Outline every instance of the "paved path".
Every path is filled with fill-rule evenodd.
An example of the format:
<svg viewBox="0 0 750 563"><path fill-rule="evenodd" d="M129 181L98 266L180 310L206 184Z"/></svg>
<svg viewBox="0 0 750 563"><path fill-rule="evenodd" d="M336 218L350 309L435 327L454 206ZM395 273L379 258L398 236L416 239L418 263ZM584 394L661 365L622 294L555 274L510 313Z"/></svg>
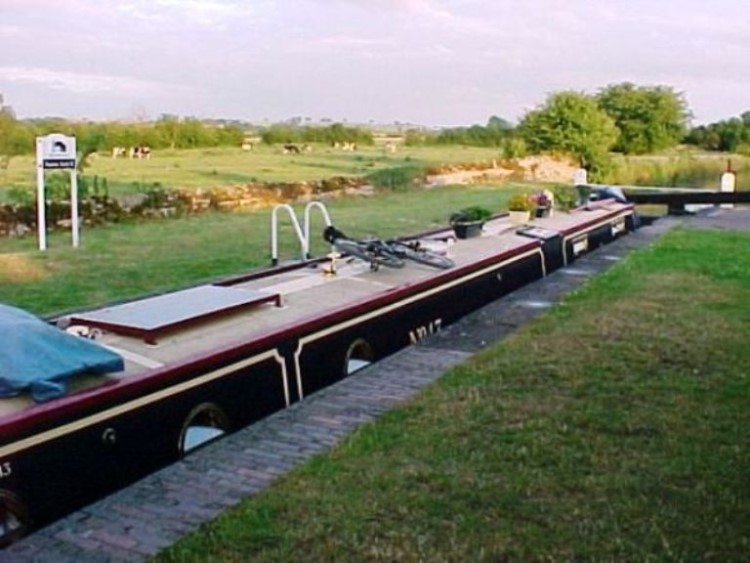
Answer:
<svg viewBox="0 0 750 563"><path fill-rule="evenodd" d="M168 546L233 505L267 487L275 478L313 456L331 449L360 425L372 421L437 379L448 369L487 345L495 342L550 307L565 294L611 266L633 249L647 244L686 219L669 217L661 220L577 260L573 264L484 307L416 346L410 347L284 410L192 454L185 459L145 478L138 482L39 531L0 553L0 561L77 562L140 561ZM750 229L750 208L713 217L686 220L693 225L714 228Z"/></svg>

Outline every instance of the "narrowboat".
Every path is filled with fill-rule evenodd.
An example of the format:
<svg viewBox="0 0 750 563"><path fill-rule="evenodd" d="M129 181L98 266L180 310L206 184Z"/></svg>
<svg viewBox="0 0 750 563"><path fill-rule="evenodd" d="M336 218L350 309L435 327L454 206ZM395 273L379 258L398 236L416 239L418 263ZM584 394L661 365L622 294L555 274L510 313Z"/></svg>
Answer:
<svg viewBox="0 0 750 563"><path fill-rule="evenodd" d="M443 270L412 262L401 268L372 268L365 261L333 256L278 265L200 286L43 320L7 306L0 310L0 325L5 333L0 344L0 509L0 542L5 544L181 458L194 449L290 405L453 322L468 313L570 262L587 252L636 228L636 217L633 204L604 199L568 213L557 213L522 226L511 224L506 215L489 219L480 237L452 241L449 229L422 236L439 243L455 265Z"/></svg>

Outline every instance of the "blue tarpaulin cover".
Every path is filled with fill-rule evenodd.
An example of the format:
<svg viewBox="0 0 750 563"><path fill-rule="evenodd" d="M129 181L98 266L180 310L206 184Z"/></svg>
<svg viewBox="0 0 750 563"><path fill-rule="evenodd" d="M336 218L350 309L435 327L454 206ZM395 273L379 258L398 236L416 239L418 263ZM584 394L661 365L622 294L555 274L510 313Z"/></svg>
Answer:
<svg viewBox="0 0 750 563"><path fill-rule="evenodd" d="M0 304L0 397L11 397L28 390L35 401L40 402L63 396L66 392L68 379L80 374L102 374L124 370L124 363L119 355L89 340L66 333L52 326L38 317L20 309Z"/></svg>

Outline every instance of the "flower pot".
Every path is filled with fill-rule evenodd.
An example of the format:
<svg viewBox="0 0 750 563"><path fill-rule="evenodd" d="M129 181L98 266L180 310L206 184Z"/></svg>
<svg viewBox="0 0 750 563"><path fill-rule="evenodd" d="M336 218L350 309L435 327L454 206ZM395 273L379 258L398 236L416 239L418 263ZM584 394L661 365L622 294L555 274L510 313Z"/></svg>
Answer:
<svg viewBox="0 0 750 563"><path fill-rule="evenodd" d="M540 206L536 208L535 213L535 217L538 218L550 217L552 214L552 208L549 206Z"/></svg>
<svg viewBox="0 0 750 563"><path fill-rule="evenodd" d="M509 211L509 216L511 224L516 225L521 225L529 222L530 218L530 211Z"/></svg>
<svg viewBox="0 0 750 563"><path fill-rule="evenodd" d="M475 237L481 234L484 222L478 221L473 222L456 222L452 224L456 237L460 239L465 239Z"/></svg>

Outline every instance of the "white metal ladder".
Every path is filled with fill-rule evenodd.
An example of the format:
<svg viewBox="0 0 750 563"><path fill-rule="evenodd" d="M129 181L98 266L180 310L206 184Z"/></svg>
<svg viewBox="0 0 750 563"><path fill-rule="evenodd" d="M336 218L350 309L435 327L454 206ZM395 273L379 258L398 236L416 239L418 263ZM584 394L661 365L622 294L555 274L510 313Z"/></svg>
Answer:
<svg viewBox="0 0 750 563"><path fill-rule="evenodd" d="M305 228L301 227L297 216L293 208L288 204L278 204L273 207L271 217L271 264L274 266L278 265L278 212L281 210L286 210L291 220L296 235L300 243L301 251L301 259L304 261L310 259L310 239L311 213L313 209L318 209L321 213L325 222L326 226L331 226L332 222L326 206L321 201L311 201L305 206L303 223Z"/></svg>

